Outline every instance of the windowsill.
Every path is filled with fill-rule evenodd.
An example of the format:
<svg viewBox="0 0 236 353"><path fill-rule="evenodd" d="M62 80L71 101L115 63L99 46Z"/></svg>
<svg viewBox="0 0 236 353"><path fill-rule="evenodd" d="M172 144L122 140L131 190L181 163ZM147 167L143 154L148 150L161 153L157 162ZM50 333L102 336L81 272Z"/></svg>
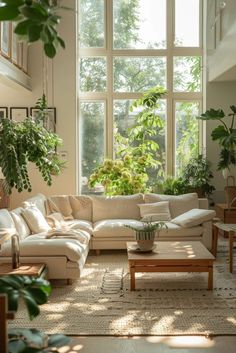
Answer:
<svg viewBox="0 0 236 353"><path fill-rule="evenodd" d="M30 76L29 76L6 59L0 55L0 82L2 82L7 85L12 87L19 88L19 86L30 91L31 91L31 80Z"/></svg>

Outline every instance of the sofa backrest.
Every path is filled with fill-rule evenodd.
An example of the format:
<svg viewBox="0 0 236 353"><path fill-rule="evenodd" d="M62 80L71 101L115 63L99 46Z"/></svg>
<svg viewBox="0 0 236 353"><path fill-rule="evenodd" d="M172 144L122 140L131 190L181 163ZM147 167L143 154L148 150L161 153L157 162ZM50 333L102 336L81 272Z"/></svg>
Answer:
<svg viewBox="0 0 236 353"><path fill-rule="evenodd" d="M46 211L46 199L45 195L39 193L33 197L30 198L23 202L22 205L25 208L31 205L35 205L41 211L44 216L46 216L47 212Z"/></svg>
<svg viewBox="0 0 236 353"><path fill-rule="evenodd" d="M69 197L71 208L72 206L72 214L75 219L79 219L89 221L91 222L92 221L93 209L93 202L91 197L84 195L77 195L79 196L74 195L70 195Z"/></svg>
<svg viewBox="0 0 236 353"><path fill-rule="evenodd" d="M197 193L188 193L190 194L185 194L176 196L174 195L152 194L145 194L144 197L145 203L152 203L162 201L169 201L169 205L171 217L172 219L184 213L193 209L199 208L199 204L198 197Z"/></svg>
<svg viewBox="0 0 236 353"><path fill-rule="evenodd" d="M112 196L92 196L93 204L93 222L95 222L106 219L133 219L140 220L140 210L138 204L144 203L143 194L134 194L136 195Z"/></svg>

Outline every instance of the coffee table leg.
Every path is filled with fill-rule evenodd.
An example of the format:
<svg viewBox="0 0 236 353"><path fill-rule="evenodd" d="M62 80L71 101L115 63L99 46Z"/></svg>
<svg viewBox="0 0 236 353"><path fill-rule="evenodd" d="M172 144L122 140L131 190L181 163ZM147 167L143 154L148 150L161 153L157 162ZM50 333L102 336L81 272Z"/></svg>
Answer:
<svg viewBox="0 0 236 353"><path fill-rule="evenodd" d="M135 267L130 264L130 287L131 291L134 291L135 289Z"/></svg>
<svg viewBox="0 0 236 353"><path fill-rule="evenodd" d="M229 234L229 267L231 274L233 271L233 242L234 232L230 231Z"/></svg>
<svg viewBox="0 0 236 353"><path fill-rule="evenodd" d="M210 265L208 268L208 290L213 290L213 265Z"/></svg>

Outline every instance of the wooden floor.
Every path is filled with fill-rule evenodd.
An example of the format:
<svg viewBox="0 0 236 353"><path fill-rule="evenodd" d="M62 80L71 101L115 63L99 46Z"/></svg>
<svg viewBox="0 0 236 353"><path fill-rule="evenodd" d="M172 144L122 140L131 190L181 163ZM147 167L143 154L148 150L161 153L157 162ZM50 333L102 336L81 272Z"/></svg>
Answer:
<svg viewBox="0 0 236 353"><path fill-rule="evenodd" d="M130 338L120 337L72 337L71 339L70 346L64 347L60 349L60 353L139 353L236 353L236 336L219 336L212 339L206 338L202 336L189 336L161 337L153 336L151 337L134 337Z"/></svg>

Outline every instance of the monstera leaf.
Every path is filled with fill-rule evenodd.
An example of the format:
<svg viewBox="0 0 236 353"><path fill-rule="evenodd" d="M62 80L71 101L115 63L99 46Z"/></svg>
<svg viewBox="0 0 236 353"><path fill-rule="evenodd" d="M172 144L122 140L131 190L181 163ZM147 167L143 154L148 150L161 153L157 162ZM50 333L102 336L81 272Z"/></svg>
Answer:
<svg viewBox="0 0 236 353"><path fill-rule="evenodd" d="M223 110L221 109L216 110L211 108L211 109L206 111L206 112L202 114L198 117L197 118L197 119L206 120L220 120L225 117L225 114Z"/></svg>

